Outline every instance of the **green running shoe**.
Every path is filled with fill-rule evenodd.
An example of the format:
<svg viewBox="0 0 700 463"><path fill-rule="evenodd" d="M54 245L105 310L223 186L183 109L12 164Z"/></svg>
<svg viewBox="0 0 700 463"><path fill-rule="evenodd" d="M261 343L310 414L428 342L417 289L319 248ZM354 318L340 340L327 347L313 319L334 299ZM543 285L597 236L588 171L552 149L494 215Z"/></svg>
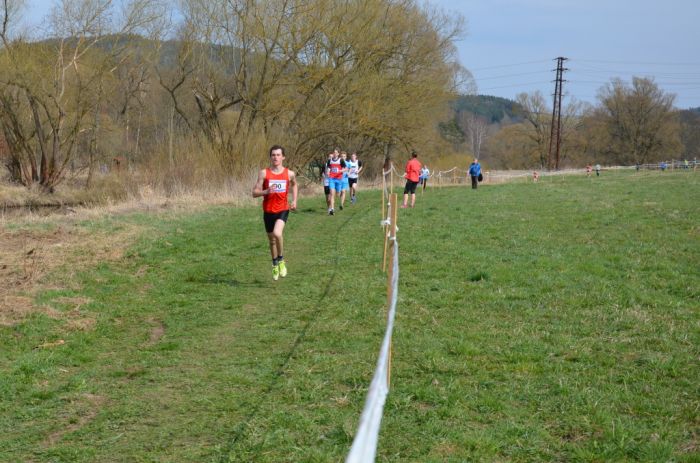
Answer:
<svg viewBox="0 0 700 463"><path fill-rule="evenodd" d="M273 280L277 281L279 279L280 273L280 266L278 265L274 265L272 268L272 276Z"/></svg>
<svg viewBox="0 0 700 463"><path fill-rule="evenodd" d="M278 265L279 269L279 275L284 278L285 277L287 276L287 271L286 266L284 261L279 261Z"/></svg>

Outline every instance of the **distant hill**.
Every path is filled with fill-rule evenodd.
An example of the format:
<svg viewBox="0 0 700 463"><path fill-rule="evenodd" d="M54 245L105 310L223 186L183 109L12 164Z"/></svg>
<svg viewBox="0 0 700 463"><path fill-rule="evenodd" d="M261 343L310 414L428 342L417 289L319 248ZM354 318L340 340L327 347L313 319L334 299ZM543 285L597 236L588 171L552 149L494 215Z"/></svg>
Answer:
<svg viewBox="0 0 700 463"><path fill-rule="evenodd" d="M688 111L693 112L693 113L700 114L700 107L695 107L697 108L688 108L687 112Z"/></svg>
<svg viewBox="0 0 700 463"><path fill-rule="evenodd" d="M469 112L483 117L487 119L489 123L499 123L505 118L512 122L518 122L522 120L522 113L520 105L515 101L504 98L488 95L462 95L452 102L452 108L456 113L465 112Z"/></svg>

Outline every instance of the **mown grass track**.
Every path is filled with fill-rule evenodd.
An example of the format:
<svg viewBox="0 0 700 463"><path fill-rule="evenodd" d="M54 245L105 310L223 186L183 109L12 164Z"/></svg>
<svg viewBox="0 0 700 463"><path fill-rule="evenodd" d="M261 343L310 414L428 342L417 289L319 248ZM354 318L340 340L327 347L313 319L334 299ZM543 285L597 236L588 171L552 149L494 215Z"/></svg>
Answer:
<svg viewBox="0 0 700 463"><path fill-rule="evenodd" d="M418 199L417 208L398 212L401 274L392 381L380 438L378 461L694 461L698 458L699 328L700 187L693 172L604 175L600 178L550 177L538 184L518 183L488 187L432 189ZM90 298L78 311L96 320L93 330L69 330L64 320L37 315L15 327L0 327L0 428L0 461L239 461L272 462L343 461L355 431L384 328L385 278L380 271L382 252L378 192L361 192L359 203L332 217L325 216L321 198L303 198L285 233L289 278L274 283L269 276L269 258L259 209L216 208L203 213L175 216L132 215L83 225L107 228L126 220L146 225L152 230L130 249L122 261L85 270L81 288L46 290L37 302L71 314L70 298ZM65 344L39 348L60 338Z"/></svg>

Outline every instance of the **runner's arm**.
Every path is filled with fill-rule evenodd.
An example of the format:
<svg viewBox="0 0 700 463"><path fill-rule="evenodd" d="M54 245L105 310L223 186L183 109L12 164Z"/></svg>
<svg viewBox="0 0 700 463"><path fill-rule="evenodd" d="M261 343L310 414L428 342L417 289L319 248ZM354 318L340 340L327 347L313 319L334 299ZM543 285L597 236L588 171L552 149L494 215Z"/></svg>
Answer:
<svg viewBox="0 0 700 463"><path fill-rule="evenodd" d="M255 198L269 194L269 189L262 189L265 177L265 170L260 170L257 181L253 188L252 192L252 196Z"/></svg>
<svg viewBox="0 0 700 463"><path fill-rule="evenodd" d="M292 188L292 201L290 206L291 210L296 210L297 206L298 188L298 184L296 180L296 175L292 170L288 171L289 175L289 181Z"/></svg>

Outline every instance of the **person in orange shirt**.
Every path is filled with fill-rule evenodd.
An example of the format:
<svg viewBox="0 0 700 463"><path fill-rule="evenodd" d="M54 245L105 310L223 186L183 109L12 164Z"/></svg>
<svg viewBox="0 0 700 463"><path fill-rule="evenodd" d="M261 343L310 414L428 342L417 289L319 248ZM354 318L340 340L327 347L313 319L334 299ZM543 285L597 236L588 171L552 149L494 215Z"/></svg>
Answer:
<svg viewBox="0 0 700 463"><path fill-rule="evenodd" d="M419 181L421 169L421 164L418 160L416 151L412 151L411 159L407 162L404 177L407 179L404 191L403 204L401 208L408 208L408 196L411 195L411 203L410 207L414 207L416 198L415 192Z"/></svg>
<svg viewBox="0 0 700 463"><path fill-rule="evenodd" d="M290 209L295 210L297 206L298 186L294 172L283 166L283 162L285 158L283 146L275 145L270 148L269 154L270 160L270 168L260 170L257 181L251 194L255 198L263 196L263 218L268 238L272 261L272 276L275 281L282 277L286 277L287 273L286 265L283 255L283 231L288 218ZM291 206L288 201L288 193L290 186L292 193Z"/></svg>

